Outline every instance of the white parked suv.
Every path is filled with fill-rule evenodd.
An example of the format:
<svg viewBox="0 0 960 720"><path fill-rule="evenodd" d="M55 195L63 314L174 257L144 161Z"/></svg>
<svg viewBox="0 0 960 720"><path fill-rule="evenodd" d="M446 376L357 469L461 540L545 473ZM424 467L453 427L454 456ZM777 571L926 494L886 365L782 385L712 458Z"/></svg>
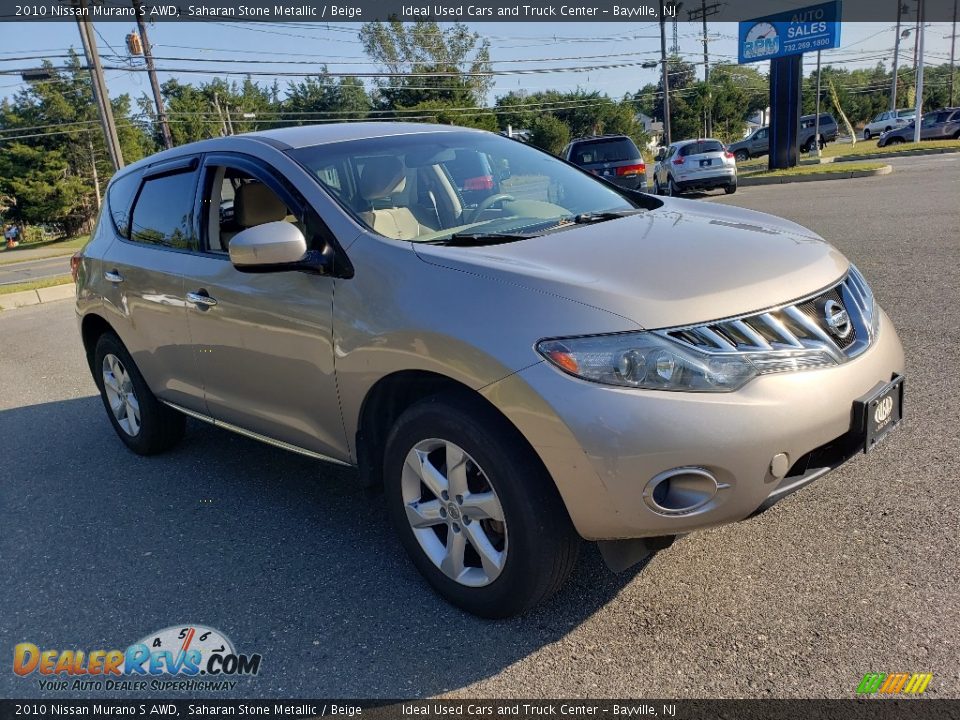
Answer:
<svg viewBox="0 0 960 720"><path fill-rule="evenodd" d="M899 109L899 110L883 112L879 114L869 123L864 127L863 134L864 140L868 140L885 132L908 124L915 114L915 109Z"/></svg>

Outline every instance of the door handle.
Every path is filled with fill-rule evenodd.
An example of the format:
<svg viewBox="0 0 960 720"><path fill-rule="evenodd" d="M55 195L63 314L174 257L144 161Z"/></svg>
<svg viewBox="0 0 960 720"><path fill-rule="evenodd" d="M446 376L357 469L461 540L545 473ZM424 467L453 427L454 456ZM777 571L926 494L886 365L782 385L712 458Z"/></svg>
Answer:
<svg viewBox="0 0 960 720"><path fill-rule="evenodd" d="M187 300L202 309L207 307L211 307L217 305L217 300L209 296L205 291L202 290L197 292L189 292L185 295Z"/></svg>
<svg viewBox="0 0 960 720"><path fill-rule="evenodd" d="M121 274L115 269L104 272L104 278L108 281L112 283L119 283L123 282L123 278Z"/></svg>

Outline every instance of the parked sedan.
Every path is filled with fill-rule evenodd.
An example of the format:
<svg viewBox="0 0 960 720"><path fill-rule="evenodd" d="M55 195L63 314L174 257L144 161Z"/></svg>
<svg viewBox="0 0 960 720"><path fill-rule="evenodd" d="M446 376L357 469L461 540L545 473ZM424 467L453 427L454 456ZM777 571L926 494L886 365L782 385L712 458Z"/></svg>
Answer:
<svg viewBox="0 0 960 720"><path fill-rule="evenodd" d="M937 140L960 139L960 108L948 108L924 114L921 120L920 135L920 140ZM877 143L877 147L913 142L915 137L915 121L911 121L907 125L882 134Z"/></svg>
<svg viewBox="0 0 960 720"><path fill-rule="evenodd" d="M654 172L654 194L678 195L685 191L723 188L728 195L737 191L737 169L734 157L718 139L701 139L680 141L658 151Z"/></svg>

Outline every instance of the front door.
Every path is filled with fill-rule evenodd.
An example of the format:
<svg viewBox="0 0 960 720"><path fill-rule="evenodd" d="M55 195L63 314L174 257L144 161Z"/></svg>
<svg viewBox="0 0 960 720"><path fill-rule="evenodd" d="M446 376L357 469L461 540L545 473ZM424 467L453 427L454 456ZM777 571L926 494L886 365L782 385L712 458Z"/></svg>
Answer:
<svg viewBox="0 0 960 720"><path fill-rule="evenodd" d="M203 383L208 414L212 417L266 437L338 459L346 458L346 445L335 383L332 342L333 278L299 271L254 273L238 271L229 260L228 250L231 237L245 229L268 222L285 221L299 225L309 241L316 236L318 219L297 194L269 168L245 155L224 154L205 157L202 180L201 249L184 274L190 333Z"/></svg>

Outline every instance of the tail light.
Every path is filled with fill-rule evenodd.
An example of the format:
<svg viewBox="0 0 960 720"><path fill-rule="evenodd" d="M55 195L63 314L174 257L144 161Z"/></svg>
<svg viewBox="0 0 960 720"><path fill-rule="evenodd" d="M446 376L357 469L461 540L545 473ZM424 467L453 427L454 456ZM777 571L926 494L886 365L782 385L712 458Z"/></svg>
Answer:
<svg viewBox="0 0 960 720"><path fill-rule="evenodd" d="M735 158L734 154L727 150L727 151L724 152L724 157L727 159L733 159Z"/></svg>
<svg viewBox="0 0 960 720"><path fill-rule="evenodd" d="M641 175L645 174L646 170L644 163L640 163L616 168L616 176L625 176L627 177Z"/></svg>
<svg viewBox="0 0 960 720"><path fill-rule="evenodd" d="M79 268L82 261L82 252L78 251L71 256L70 263L71 276L75 284L77 281Z"/></svg>
<svg viewBox="0 0 960 720"><path fill-rule="evenodd" d="M672 161L674 165L683 165L685 160L685 158L681 156L676 158Z"/></svg>
<svg viewBox="0 0 960 720"><path fill-rule="evenodd" d="M493 175L484 175L479 177L467 178L464 182L463 190L470 191L492 190L494 187Z"/></svg>

